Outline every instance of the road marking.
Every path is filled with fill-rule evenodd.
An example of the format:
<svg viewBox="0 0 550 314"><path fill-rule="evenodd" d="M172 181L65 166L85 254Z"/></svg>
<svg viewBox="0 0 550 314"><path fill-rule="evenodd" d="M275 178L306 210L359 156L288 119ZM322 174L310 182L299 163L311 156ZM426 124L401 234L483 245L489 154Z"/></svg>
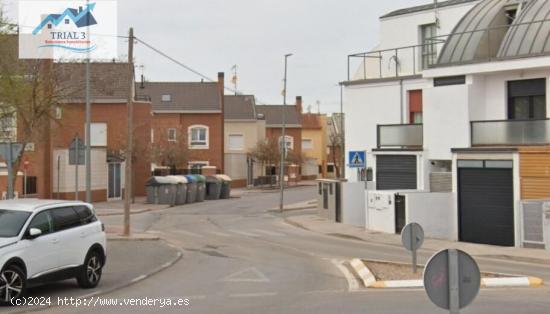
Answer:
<svg viewBox="0 0 550 314"><path fill-rule="evenodd" d="M226 233L214 231L207 231L208 233L223 237L230 237L231 235Z"/></svg>
<svg viewBox="0 0 550 314"><path fill-rule="evenodd" d="M254 293L236 294L231 294L228 296L235 298L240 298L257 297L263 297L274 296L278 294L275 292L262 292L260 293Z"/></svg>
<svg viewBox="0 0 550 314"><path fill-rule="evenodd" d="M335 259L331 259L331 263L334 265L342 272L346 279L348 283L348 290L349 292L353 292L359 290L359 284L357 280L349 270L343 264L344 261Z"/></svg>
<svg viewBox="0 0 550 314"><path fill-rule="evenodd" d="M229 275L222 279L222 281L231 282L270 282L269 278L255 267L251 267L237 272Z"/></svg>
<svg viewBox="0 0 550 314"><path fill-rule="evenodd" d="M260 233L266 234L266 235L279 237L286 236L285 234L271 231L266 230L254 229L253 231Z"/></svg>
<svg viewBox="0 0 550 314"><path fill-rule="evenodd" d="M243 231L236 230L232 229L229 229L231 230L227 230L233 233L240 234L238 235L243 235L249 237L258 237L258 235L251 233Z"/></svg>
<svg viewBox="0 0 550 314"><path fill-rule="evenodd" d="M146 276L148 275L141 275L131 280L132 283L134 283L142 280L148 277Z"/></svg>
<svg viewBox="0 0 550 314"><path fill-rule="evenodd" d="M193 237L199 238L203 238L204 236L199 234L183 230L174 230L174 232L186 235Z"/></svg>

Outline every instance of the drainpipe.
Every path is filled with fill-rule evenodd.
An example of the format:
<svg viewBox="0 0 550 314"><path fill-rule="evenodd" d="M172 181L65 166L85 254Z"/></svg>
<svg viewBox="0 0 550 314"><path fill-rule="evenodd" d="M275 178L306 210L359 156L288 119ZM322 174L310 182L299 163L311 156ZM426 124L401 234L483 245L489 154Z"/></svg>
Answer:
<svg viewBox="0 0 550 314"><path fill-rule="evenodd" d="M404 114L405 111L404 108L403 91L404 93L403 79L401 79L399 80L400 88L400 123L403 124L405 123Z"/></svg>

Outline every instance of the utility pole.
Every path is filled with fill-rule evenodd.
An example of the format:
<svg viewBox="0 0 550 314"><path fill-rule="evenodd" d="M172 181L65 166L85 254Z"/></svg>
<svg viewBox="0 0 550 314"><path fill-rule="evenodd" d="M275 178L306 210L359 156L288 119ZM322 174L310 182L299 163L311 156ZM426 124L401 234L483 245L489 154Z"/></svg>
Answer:
<svg viewBox="0 0 550 314"><path fill-rule="evenodd" d="M90 28L88 25L87 30L87 47L88 49L87 54L85 75L86 85L85 98L86 96L85 113L86 128L85 135L85 153L86 169L85 167L86 175L86 183L85 181L86 196L85 198L86 202L91 203L92 201L91 188L91 111L90 88ZM89 4L89 0L87 0L87 4Z"/></svg>
<svg viewBox="0 0 550 314"><path fill-rule="evenodd" d="M124 225L123 236L130 236L130 220L132 181L132 167L133 145L133 101L134 79L133 51L134 37L133 28L129 28L128 57L128 64L130 73L129 82L130 87L128 92L127 107L127 146L125 155L125 178L124 201Z"/></svg>
<svg viewBox="0 0 550 314"><path fill-rule="evenodd" d="M279 207L281 214L283 214L284 206L284 170L286 151L287 150L286 143L285 129L286 127L286 107L287 85L287 70L288 58L293 54L287 54L283 57L285 57L284 70L284 80L283 95L282 118L282 127L280 149L281 156L280 157L280 173L279 177L280 189L280 202Z"/></svg>

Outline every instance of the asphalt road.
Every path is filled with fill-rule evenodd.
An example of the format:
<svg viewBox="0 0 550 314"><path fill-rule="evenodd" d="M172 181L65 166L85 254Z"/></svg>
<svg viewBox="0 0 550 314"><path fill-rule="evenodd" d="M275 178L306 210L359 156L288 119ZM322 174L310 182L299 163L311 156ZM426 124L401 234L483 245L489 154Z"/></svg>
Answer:
<svg viewBox="0 0 550 314"><path fill-rule="evenodd" d="M85 307L62 306L54 312L69 313L298 313L446 313L431 304L422 290L401 290L397 291L354 289L354 279L346 277L339 261L353 257L365 257L408 262L409 256L402 248L316 234L284 223L280 215L267 210L277 205L278 193L250 193L239 199L209 202L173 208L159 213L146 213L133 216L133 220L141 230L159 234L184 251L184 257L173 266L143 281L103 296L117 301L117 305L101 306L101 301ZM545 287L537 289L484 289L472 305L460 313L550 313L550 288ZM482 270L532 274L550 278L550 266L484 258L479 261ZM287 192L287 203L299 202L315 198L315 188L296 188ZM129 299L144 303L147 298L158 298L156 305L126 305ZM186 304L160 307L160 301L167 298L174 302L187 299ZM432 252L420 251L420 261L425 260ZM120 218L113 217L111 223ZM300 213L285 213L291 215Z"/></svg>

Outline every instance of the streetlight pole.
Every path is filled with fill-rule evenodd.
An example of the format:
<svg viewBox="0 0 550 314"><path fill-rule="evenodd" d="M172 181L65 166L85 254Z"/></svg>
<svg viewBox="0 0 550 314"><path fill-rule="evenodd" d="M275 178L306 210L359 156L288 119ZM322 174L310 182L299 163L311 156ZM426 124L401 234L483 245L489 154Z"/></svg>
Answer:
<svg viewBox="0 0 550 314"><path fill-rule="evenodd" d="M285 57L284 70L284 80L283 95L282 118L282 128L280 146L280 154L281 152L280 161L280 173L279 177L280 189L280 202L279 207L281 214L283 214L284 206L284 170L286 150L287 150L286 143L285 133L286 125L286 107L287 85L287 70L288 58L293 54L287 54L283 57Z"/></svg>
<svg viewBox="0 0 550 314"><path fill-rule="evenodd" d="M86 173L85 186L85 202L92 203L91 182L91 116L90 84L90 51L89 53L90 45L90 28L88 25L87 30L87 34L88 38L87 43L87 54L85 70L85 78L86 82L85 91L85 95L86 99L85 104L85 169ZM87 4L89 4L89 0L87 0Z"/></svg>
<svg viewBox="0 0 550 314"><path fill-rule="evenodd" d="M343 105L343 89L344 85L340 82L340 165L341 163L340 176L341 178L345 178L345 128L344 124Z"/></svg>

